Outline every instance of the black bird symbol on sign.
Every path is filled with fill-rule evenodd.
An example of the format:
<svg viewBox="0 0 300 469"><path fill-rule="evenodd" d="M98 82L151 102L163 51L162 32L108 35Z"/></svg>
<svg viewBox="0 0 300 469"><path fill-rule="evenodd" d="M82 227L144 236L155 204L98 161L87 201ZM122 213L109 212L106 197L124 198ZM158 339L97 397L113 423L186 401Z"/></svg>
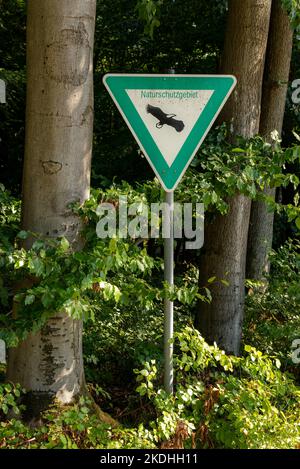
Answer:
<svg viewBox="0 0 300 469"><path fill-rule="evenodd" d="M177 114L166 114L158 107L153 106L149 104L146 107L146 111L155 117L159 122L156 123L156 127L159 129L163 127L163 125L168 125L174 128L177 132L181 132L184 128L184 124L183 121L174 119L175 115Z"/></svg>

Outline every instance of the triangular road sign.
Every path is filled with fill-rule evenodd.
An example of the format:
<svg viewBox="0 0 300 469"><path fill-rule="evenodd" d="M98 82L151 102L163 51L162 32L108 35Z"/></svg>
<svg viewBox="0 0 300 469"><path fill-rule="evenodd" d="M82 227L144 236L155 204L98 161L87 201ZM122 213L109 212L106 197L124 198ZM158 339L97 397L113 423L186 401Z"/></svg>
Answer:
<svg viewBox="0 0 300 469"><path fill-rule="evenodd" d="M236 84L236 77L227 75L174 75L124 74L106 74L103 80L104 84L165 190L170 191L174 190L228 98Z"/></svg>

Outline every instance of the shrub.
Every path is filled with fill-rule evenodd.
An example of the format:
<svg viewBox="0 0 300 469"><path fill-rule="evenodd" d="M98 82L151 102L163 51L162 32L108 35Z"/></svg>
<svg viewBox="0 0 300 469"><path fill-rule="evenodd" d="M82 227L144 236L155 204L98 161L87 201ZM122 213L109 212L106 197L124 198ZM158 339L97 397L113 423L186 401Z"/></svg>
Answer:
<svg viewBox="0 0 300 469"><path fill-rule="evenodd" d="M265 355L251 346L245 346L245 356L241 357L228 356L216 346L208 346L197 330L187 327L175 335L176 352L175 359L175 368L176 384L174 396L169 396L159 386L157 381L158 371L154 360L146 363L144 369L137 371L139 385L137 390L142 396L146 395L152 402L158 415L150 424L150 437L154 442L172 447L172 443L180 428L185 428L185 447L246 448L295 448L300 442L300 412L299 405L300 391L289 376L280 371L280 360Z"/></svg>
<svg viewBox="0 0 300 469"><path fill-rule="evenodd" d="M269 286L267 290L263 292L253 287L251 282L247 282L250 287L250 291L246 299L246 315L244 327L244 341L260 349L265 353L277 356L282 361L283 369L287 368L293 370L296 374L299 367L295 367L291 359L291 347L294 339L300 339L300 310L299 306L300 302L300 242L296 240L288 240L277 252L272 251L270 255L271 265L271 275L269 278Z"/></svg>

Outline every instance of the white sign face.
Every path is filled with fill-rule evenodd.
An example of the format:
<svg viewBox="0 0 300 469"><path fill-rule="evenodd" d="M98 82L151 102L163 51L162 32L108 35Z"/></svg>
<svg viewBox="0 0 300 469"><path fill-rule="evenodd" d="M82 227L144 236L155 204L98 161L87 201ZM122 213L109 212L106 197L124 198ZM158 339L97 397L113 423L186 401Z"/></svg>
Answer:
<svg viewBox="0 0 300 469"><path fill-rule="evenodd" d="M0 103L4 104L5 102L6 104L6 86L4 81L0 79Z"/></svg>
<svg viewBox="0 0 300 469"><path fill-rule="evenodd" d="M128 95L164 158L168 166L171 167L179 152L212 95L215 90L135 90L125 89ZM159 119L160 114L166 116L170 123L174 122L174 127L162 123Z"/></svg>
<svg viewBox="0 0 300 469"><path fill-rule="evenodd" d="M236 82L235 77L227 75L187 75L165 74L161 75L149 74L107 74L103 79L104 84L156 175L166 191L173 191L179 182L235 86Z"/></svg>

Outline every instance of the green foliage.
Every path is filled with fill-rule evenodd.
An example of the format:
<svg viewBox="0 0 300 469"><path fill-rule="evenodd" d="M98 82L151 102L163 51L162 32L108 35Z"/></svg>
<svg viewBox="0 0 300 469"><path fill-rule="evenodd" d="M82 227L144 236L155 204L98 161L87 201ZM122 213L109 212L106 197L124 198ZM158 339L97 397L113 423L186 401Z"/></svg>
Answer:
<svg viewBox="0 0 300 469"><path fill-rule="evenodd" d="M95 233L96 242L93 247L79 252L70 252L68 241L64 238L56 240L36 240L30 250L16 249L9 256L2 255L2 261L13 276L15 272L15 278L34 278L31 288L21 288L18 294L13 297L18 309L18 318L14 323L14 327L19 338L23 338L29 330L36 330L44 324L48 317L58 311L64 310L71 316L76 319L93 315L93 302L97 298L98 303L108 301L124 304L128 304L132 295L142 305L147 303L147 297L142 295L147 289L143 276L157 265L144 251L140 251L135 245L114 239L108 241L98 240ZM7 327L11 328L11 320L7 316L6 321ZM17 336L5 336L6 340L15 340ZM124 279L131 279L131 283L127 284ZM136 290L140 292L139 296L134 295Z"/></svg>
<svg viewBox="0 0 300 469"><path fill-rule="evenodd" d="M77 404L63 408L55 406L43 415L41 428L31 428L17 419L25 408L19 403L23 390L9 383L0 385L0 448L153 448L165 443L170 446L181 438L185 447L250 448L293 448L299 444L299 391L288 374L278 368L298 373L290 358L292 339L300 337L299 308L299 242L290 242L271 255L272 265L269 290L262 293L250 282L244 336L245 355L239 358L228 356L216 347L210 347L197 332L185 326L192 323L193 308L197 301L210 301L209 284L219 280L213 277L199 290L197 270L189 261L177 266L176 289L163 284L161 241L118 239L99 240L96 236L97 206L100 201L117 203L120 195L127 195L129 203L158 202L162 197L162 191L134 141L103 87L95 86L95 123L92 177L94 183L107 189L94 191L83 207L73 207L82 219L84 246L81 252L73 252L66 238L48 239L20 230L20 203L0 186L0 335L10 345L15 345L31 331L37 331L53 313L64 309L71 317L85 319L84 338L85 370L93 396L115 414L123 416L128 427L114 429L98 420L88 399L81 399ZM115 0L113 10L109 1L98 0L97 5L95 52L95 82L100 84L103 72L129 72L160 73L172 68L178 73L217 73L223 43L227 1L145 0ZM276 134L272 146L258 137L249 140L239 139L233 145L228 142L228 129L223 126L210 133L176 192L178 200L204 202L208 217L227 211L227 198L240 192L254 199L261 199L264 186L283 187L289 195L284 205L266 201L296 233L300 226L298 189L299 146L281 147ZM0 105L0 179L16 193L20 190L24 137L25 84L25 0L1 0L0 27L0 76L7 84L7 105ZM175 349L176 391L173 398L161 390L163 327L163 300L165 296L175 300ZM290 123L285 123L285 146L299 120L299 109L288 98ZM296 28L299 23L299 0L282 0ZM299 79L299 55L294 52L292 76ZM132 394L133 368L137 368L138 395ZM118 386L125 395L126 409L120 412L119 393ZM29 238L33 247L26 251L21 244ZM13 301L19 319L11 318ZM122 178L135 183L135 189L127 183L119 184ZM295 45L299 42L296 32Z"/></svg>
<svg viewBox="0 0 300 469"><path fill-rule="evenodd" d="M152 241L140 240L138 244L134 240L117 238L101 240L96 237L97 207L99 202L118 204L120 195L126 195L129 203L148 203L160 201L163 193L155 181L141 185L134 189L127 183L112 185L110 189L93 191L89 200L81 207L73 208L83 220L83 235L86 244L81 252L73 252L66 239L37 238L34 233L18 232L20 204L1 187L0 194L1 213L0 240L0 269L2 276L0 283L0 300L4 308L0 316L1 326L0 336L10 345L16 345L19 340L25 338L29 330L36 331L44 324L48 317L63 309L73 318L84 318L93 334L86 335L86 358L90 364L91 375L100 374L114 375L113 366L103 366L98 369L99 361L95 356L101 356L109 350L111 362L117 366L124 352L129 360L123 367L131 369L138 364L139 360L149 358L155 349L155 357L161 354L158 344L162 335L163 299L166 295L175 301L176 322L180 325L182 321L191 320L192 308L196 301L210 301L209 284L217 279L211 278L206 286L199 290L197 274L191 264L180 266L181 273L176 280L176 287L171 289L166 285L162 286L162 259L152 257L161 251L160 240L151 245ZM299 180L291 174L283 174L282 169L287 162L292 162L300 156L298 146L284 152L278 145L274 148L257 138L247 142L241 141L239 147L232 147L225 142L226 128L220 128L203 147L193 170L188 175L178 191L178 201L204 201L207 209L216 208L223 213L227 210L226 197L239 189L247 194L257 195L264 184L286 184L290 181L297 185ZM11 321L11 308L13 297L18 314L18 320ZM33 242L31 250L22 249L21 244L29 236ZM15 284L19 285L17 294L12 290ZM93 350L97 343L97 355Z"/></svg>
<svg viewBox="0 0 300 469"><path fill-rule="evenodd" d="M146 23L138 17L142 10L136 8L138 0L114 0L113 10L109 0L98 0L97 5L94 55L95 71L95 106L94 153L92 173L94 185L108 185L113 179L144 180L152 176L151 170L144 159L138 156L138 148L101 83L102 75L108 72L137 72L162 72L174 66L181 73L217 72L219 52L222 47L226 1L206 1L164 0L159 15L162 25L155 29L155 40L144 34L144 26L150 32L158 24L157 13L159 0L144 0L140 2L148 12ZM24 151L25 91L25 64L26 4L25 0L2 0L0 14L0 77L7 82L7 105L0 105L0 134L1 140L0 181L13 190L20 193L22 163Z"/></svg>
<svg viewBox="0 0 300 469"><path fill-rule="evenodd" d="M142 398L142 408L148 405L146 399L151 402L153 419L125 427L114 428L100 420L90 400L82 397L77 404L64 407L55 405L42 415L42 420L38 428L30 428L15 417L11 418L7 416L7 412L0 414L0 448L82 449L87 448L148 448L171 447L178 445L185 448L295 448L300 442L300 415L299 404L300 390L289 376L280 371L281 364L278 359L266 355L251 346L245 346L244 356L238 357L228 356L215 345L210 347L197 331L189 327L183 327L175 336L175 375L176 379L174 396L167 395L160 387L161 377L160 368L154 359L147 360L141 370L135 370L138 384L137 390ZM0 403L5 402L17 414L16 400L22 390L11 386L0 388Z"/></svg>
<svg viewBox="0 0 300 469"><path fill-rule="evenodd" d="M100 86L102 75L107 72L134 72L138 71L151 73L164 72L172 67L179 73L217 73L221 51L223 47L227 0L202 1L168 0L131 0L127 1L115 0L113 11L110 2L99 0L97 6L95 45L95 82L100 84L95 89L95 112L94 153L92 173L94 185L108 187L113 179L120 180L124 178L129 181L142 181L152 178L152 172L114 106L104 88ZM3 0L0 16L0 78L6 79L8 104L0 107L1 182L15 191L20 189L24 136L25 82L25 34L26 22L25 1ZM211 190L212 195L206 195L207 200L224 208L224 204L220 201L218 192ZM289 11L298 12L297 0L283 0ZM186 179L186 184L196 182L195 177ZM243 189L247 181L240 179L239 184ZM208 157L203 153L199 153L200 159ZM148 35L155 30L155 39ZM250 172L246 178L252 183ZM231 190L233 182L228 180ZM247 190L253 191L250 184ZM226 162L223 158L222 162L226 167ZM145 26L147 30L146 36L144 30ZM294 63L298 60L295 55ZM293 108L292 113L298 112Z"/></svg>
<svg viewBox="0 0 300 469"><path fill-rule="evenodd" d="M0 181L16 192L20 192L20 184L21 178L24 142L25 98L25 64L26 60L25 49L26 23L26 9L25 0L1 0L0 15L0 79L4 80L6 84L6 92L7 104L0 104Z"/></svg>
<svg viewBox="0 0 300 469"><path fill-rule="evenodd" d="M270 255L271 267L271 275L269 278L269 285L267 290L257 289L255 284L248 282L249 291L246 301L246 314L244 330L244 339L246 342L256 346L265 353L275 355L280 358L284 368L292 369L297 374L297 367L291 362L291 346L294 339L300 338L300 312L299 308L300 300L300 243L296 240L293 241L289 240L277 252L273 251Z"/></svg>
<svg viewBox="0 0 300 469"><path fill-rule="evenodd" d="M145 364L138 374L138 391L143 399L150 399L152 422L145 417L126 428L112 429L98 420L85 402L63 409L53 409L44 416L42 428L31 429L14 418L8 420L3 411L0 427L0 440L2 448L157 448L164 440L170 445L179 431L184 432L184 446L231 448L291 448L299 444L299 392L288 375L281 372L279 358L285 368L291 364L286 362L292 338L297 336L299 329L299 245L290 243L272 255L272 276L268 293L248 295L247 322L245 327L246 353L242 358L228 356L217 348L208 346L198 332L183 325L191 321L191 306L200 296L196 288L189 301L184 301L199 281L191 265L177 280L178 290L167 293L175 299L176 328L175 351L176 391L174 397L167 396L160 386L161 379L163 318L162 299L168 290L161 291L161 259L155 260L147 254L145 247L140 248L126 240L98 240L95 235L96 209L99 201L117 202L120 193L126 193L129 202L141 200L155 201L161 192L156 184L151 183L134 190L128 184L105 191L94 191L84 206L76 209L84 221L85 249L80 253L72 253L66 239L50 240L36 239L31 250L26 252L13 244L18 225L19 204L3 191L1 201L3 208L2 229L9 227L5 249L2 242L1 266L13 276L21 272L20 278L31 275L38 279L38 283L18 293L17 299L25 314L14 333L18 337L22 336L25 327L35 318L34 328L41 324L41 316L46 318L52 308L65 306L70 314L87 317L84 335L84 348L87 377L103 402L111 401L110 387L114 384L130 384L132 377L131 368ZM5 411L11 408L17 414L17 395L10 384L2 396ZM32 233L18 232L18 239L24 239ZM138 406L138 400L130 395L131 406ZM11 320L8 315L5 323L12 333ZM264 354L252 348L258 344ZM274 358L267 357L264 353L270 353Z"/></svg>
<svg viewBox="0 0 300 469"><path fill-rule="evenodd" d="M83 338L83 347L86 366L85 370L88 381L101 384L110 397L104 396L100 390L100 396L94 393L97 402L104 403L108 409L112 409L113 405L111 401L111 387L132 388L134 381L133 368L140 367L143 362L155 358L158 363L162 363L163 357L163 329L164 319L163 302L159 299L155 299L150 303L149 298L150 292L148 289L148 307L141 307L140 302L132 299L128 305L114 304L110 302L94 304L94 319L86 321ZM186 324L192 324L193 320L192 308L199 297L209 299L198 293L194 293L198 291L198 279L192 266L181 276L177 276L176 281L178 285L176 292L169 295L175 300L174 305L175 329L178 330ZM149 284L157 284L161 279L155 275L149 280ZM185 299L190 297L192 297L191 303Z"/></svg>
<svg viewBox="0 0 300 469"><path fill-rule="evenodd" d="M154 448L153 444L145 438L144 432L134 429L120 427L115 429L100 419L95 411L90 399L81 397L78 403L64 407L54 404L48 411L43 413L40 423L38 427L33 428L25 424L20 420L16 418L1 417L0 412L0 449L73 449L134 448ZM14 413L19 413L25 408L13 406ZM11 393L7 395L13 400L15 396ZM1 387L0 389L0 406L1 404Z"/></svg>
<svg viewBox="0 0 300 469"><path fill-rule="evenodd" d="M300 8L299 1L297 0L281 0L282 5L289 15L291 22L292 26L296 29L299 30L300 22Z"/></svg>
<svg viewBox="0 0 300 469"><path fill-rule="evenodd" d="M88 320L84 332L84 351L86 363L88 363L87 372L89 380L103 382L107 388L113 383L118 384L132 381L132 368L140 365L142 361L153 356L160 361L162 354L161 348L163 331L163 299L166 295L175 301L175 315L177 328L187 321L192 322L192 316L191 309L196 301L209 301L209 291L206 287L199 290L196 268L188 264L182 266L180 274L176 276L176 287L171 289L167 284L163 286L162 267L162 259L149 257L156 266L152 269L143 269L139 262L141 270L135 272L137 277L135 281L129 276L127 270L124 275L121 269L115 272L114 283L118 282L118 286L122 294L119 302L109 301L103 302L97 294L92 302L93 318ZM85 238L93 243L95 238L96 208L99 201L118 204L120 195L126 195L129 203L149 203L159 201L162 195L160 187L154 183L143 185L134 190L126 183L121 186L113 185L110 189L93 191L91 199L80 210L81 216L90 222L85 229ZM144 240L138 250L141 255L146 252L155 254L156 248L160 249L161 240L157 240L156 246L150 246L150 240ZM105 356L106 360L101 359Z"/></svg>
<svg viewBox="0 0 300 469"><path fill-rule="evenodd" d="M12 194L5 190L4 186L0 183L0 248L2 243L7 249L11 244L16 234L19 229L20 215L20 210L21 202L10 195Z"/></svg>
<svg viewBox="0 0 300 469"><path fill-rule="evenodd" d="M190 167L176 191L176 200L183 202L203 202L207 211L217 211L225 215L228 207L227 199L237 193L242 193L254 200L264 200L269 206L271 210L286 214L288 223L294 223L297 230L300 225L300 216L299 197L296 192L293 202L285 205L277 203L263 194L262 190L266 187L292 187L295 192L299 186L299 178L296 173L291 173L286 170L300 164L300 147L297 143L286 149L282 148L277 134L273 133L273 141L272 145L259 136L249 139L238 138L234 145L228 142L228 130L225 124L210 133L200 148ZM117 188L118 194L128 194L131 202L137 200L150 202L157 201L161 196L161 191L159 183L155 180L138 186L134 192L126 183ZM116 188L107 191L115 201ZM294 133L298 140L298 135Z"/></svg>
<svg viewBox="0 0 300 469"><path fill-rule="evenodd" d="M299 425L300 413L298 403L300 395L300 390L296 387L291 378L281 372L279 360L270 358L251 346L245 346L245 356L239 357L228 356L215 345L210 347L196 330L187 327L175 335L175 366L176 386L174 396L169 396L159 386L157 365L154 360L145 364L145 368L137 372L139 385L137 390L142 396L147 395L156 409L157 417L149 425L151 430L147 437L158 443L171 440L178 431L178 424L185 426L186 438L185 448L189 448L195 445L199 448L213 447L218 448L294 448L300 443L300 432Z"/></svg>
<svg viewBox="0 0 300 469"><path fill-rule="evenodd" d="M109 426L101 422L91 411L91 403L88 399L81 398L78 404L63 408L55 405L42 415L42 425L36 428L31 428L15 418L11 419L3 419L0 423L0 448L5 448L34 449L38 448L45 449L70 449L91 448L97 447L97 442L108 443L108 432Z"/></svg>
<svg viewBox="0 0 300 469"><path fill-rule="evenodd" d="M25 0L1 0L0 32L0 68L6 68L12 70L16 70L21 66L25 66L25 33L26 29L25 25L26 15L26 4Z"/></svg>
<svg viewBox="0 0 300 469"><path fill-rule="evenodd" d="M108 187L112 181L119 182L124 179L131 183L142 182L153 178L153 173L146 160L142 155L130 132L108 94L101 84L103 74L109 72L138 73L164 73L171 68L175 68L178 73L216 73L218 68L220 52L223 46L223 36L227 1L183 0L164 0L159 9L159 18L152 13L160 3L156 0L143 0L142 4L150 9L150 24L140 19L136 0L114 0L114 6L112 10L110 1L97 0L97 8L94 61L95 65L95 117L92 174L92 186L97 187ZM149 35L144 33L145 25L150 32L152 26L157 25L157 20L161 21L161 25L155 28L153 40Z"/></svg>
<svg viewBox="0 0 300 469"><path fill-rule="evenodd" d="M198 201L204 203L206 209L216 209L223 214L227 211L227 198L237 193L242 193L253 199L265 199L272 209L289 211L291 220L299 215L299 208L295 205L288 207L276 204L272 201L265 198L261 191L266 187L285 187L292 183L295 189L299 186L299 179L296 174L286 173L286 166L299 161L300 155L300 147L295 145L285 150L281 147L277 134L273 135L274 141L272 146L259 136L246 140L242 138L238 138L234 145L230 144L227 139L228 133L224 125L210 133L191 165L191 169L187 173L178 189L178 197L187 201Z"/></svg>
<svg viewBox="0 0 300 469"><path fill-rule="evenodd" d="M27 426L20 420L14 418L7 421L0 421L0 449L20 449L29 448L36 447L32 444L35 440L32 430ZM34 438L34 440L31 439Z"/></svg>
<svg viewBox="0 0 300 469"><path fill-rule="evenodd" d="M113 187L107 191L94 191L90 199L81 207L74 208L83 221L83 230L82 234L85 244L81 251L74 253L65 237L56 239L44 238L21 230L17 235L17 240L5 237L6 224L0 231L0 268L4 275L0 288L0 299L5 307L13 302L18 319L12 320L10 309L0 315L1 328L0 335L10 346L16 345L19 340L25 338L29 331L36 331L43 326L49 317L59 311L65 311L72 317L94 320L96 311L112 311L112 316L118 317L121 311L136 311L136 315L142 317L152 311L161 311L162 301L166 295L182 304L191 305L197 300L207 301L207 291L201 294L195 281L192 285L188 279L183 279L176 288L170 289L168 285L162 286L162 259L150 256L147 252L146 245L140 247L131 239L109 238L99 239L96 234L96 224L98 220L97 209L99 201L118 201L119 194L128 195L128 202L145 201L145 196L124 184L121 188ZM18 215L16 204L4 210L3 220L14 231ZM18 246L16 241L21 242L29 237L32 246L30 250ZM13 294L12 285L18 285L18 292ZM3 195L4 199L3 206L10 200L8 196Z"/></svg>
<svg viewBox="0 0 300 469"><path fill-rule="evenodd" d="M23 408L23 407L18 405L18 401L20 397L25 391L18 385L14 385L9 383L1 384L0 382L0 420L7 416L9 412L18 415Z"/></svg>
<svg viewBox="0 0 300 469"><path fill-rule="evenodd" d="M145 22L144 33L150 36L151 40L153 38L154 29L160 25L159 14L160 16L160 7L164 0L138 0L136 7L139 14L139 18L144 22Z"/></svg>
<svg viewBox="0 0 300 469"><path fill-rule="evenodd" d="M16 235L19 229L20 213L20 201L11 196L7 190L6 192L4 186L0 183L0 303L5 309L0 312L3 314L9 306L9 294L11 290L11 284L8 271L7 272L5 259L10 255L14 248L13 243Z"/></svg>

